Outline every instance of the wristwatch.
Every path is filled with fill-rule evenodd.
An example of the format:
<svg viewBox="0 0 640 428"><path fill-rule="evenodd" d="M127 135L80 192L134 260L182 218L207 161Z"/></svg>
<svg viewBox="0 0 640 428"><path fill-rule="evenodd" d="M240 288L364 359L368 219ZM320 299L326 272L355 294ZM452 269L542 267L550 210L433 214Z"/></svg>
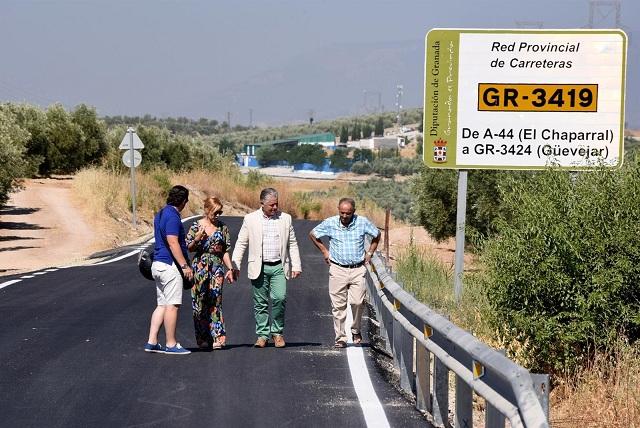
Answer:
<svg viewBox="0 0 640 428"><path fill-rule="evenodd" d="M189 267L190 266L186 263L182 265L181 264L181 269L183 269L183 270Z"/></svg>
<svg viewBox="0 0 640 428"><path fill-rule="evenodd" d="M373 252L369 251L367 253L365 253L371 257L373 256Z"/></svg>

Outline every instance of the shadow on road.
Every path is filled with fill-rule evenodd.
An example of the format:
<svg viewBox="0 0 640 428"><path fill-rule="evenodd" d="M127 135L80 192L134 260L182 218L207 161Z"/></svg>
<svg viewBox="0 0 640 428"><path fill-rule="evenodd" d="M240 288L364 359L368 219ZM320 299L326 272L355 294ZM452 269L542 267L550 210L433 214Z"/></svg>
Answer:
<svg viewBox="0 0 640 428"><path fill-rule="evenodd" d="M0 221L0 229L17 230L34 230L49 229L49 227L44 227L34 224L22 222L4 222Z"/></svg>
<svg viewBox="0 0 640 428"><path fill-rule="evenodd" d="M3 242L17 240L26 240L43 239L41 238L29 237L17 236L0 236L0 242Z"/></svg>
<svg viewBox="0 0 640 428"><path fill-rule="evenodd" d="M0 208L0 215L26 215L31 214L40 210L42 208L24 208L12 206L6 206L2 208Z"/></svg>
<svg viewBox="0 0 640 428"><path fill-rule="evenodd" d="M26 249L36 248L40 248L41 247L31 246L14 246L16 247L12 247L0 248L0 252L11 251L21 250Z"/></svg>
<svg viewBox="0 0 640 428"><path fill-rule="evenodd" d="M243 344L228 344L222 349L214 351L210 349L201 349L196 347L192 347L186 348L193 352L217 352L234 349L235 348L254 348L253 342L249 344L245 343ZM312 342L287 342L285 348L312 347L322 346L322 343ZM269 343L266 348L272 348L275 346L271 343Z"/></svg>

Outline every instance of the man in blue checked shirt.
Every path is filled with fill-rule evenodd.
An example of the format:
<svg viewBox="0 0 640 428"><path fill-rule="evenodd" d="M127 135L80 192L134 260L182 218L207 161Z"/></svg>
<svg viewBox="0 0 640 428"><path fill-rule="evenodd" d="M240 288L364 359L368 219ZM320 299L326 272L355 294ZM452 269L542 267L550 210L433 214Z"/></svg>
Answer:
<svg viewBox="0 0 640 428"><path fill-rule="evenodd" d="M365 279L366 267L377 247L380 237L380 233L376 226L365 217L355 215L355 201L351 198L342 198L339 202L338 207L339 215L331 217L326 219L312 230L309 235L314 244L322 253L326 262L329 266L329 292L332 304L332 313L334 321L335 343L335 348L344 348L348 345L345 327L347 303L350 302L353 315L353 322L351 329L354 344L360 344L362 340L360 328L364 305L363 305L366 292ZM369 235L372 239L369 247L365 252L365 235ZM330 237L329 251L321 240L322 237Z"/></svg>

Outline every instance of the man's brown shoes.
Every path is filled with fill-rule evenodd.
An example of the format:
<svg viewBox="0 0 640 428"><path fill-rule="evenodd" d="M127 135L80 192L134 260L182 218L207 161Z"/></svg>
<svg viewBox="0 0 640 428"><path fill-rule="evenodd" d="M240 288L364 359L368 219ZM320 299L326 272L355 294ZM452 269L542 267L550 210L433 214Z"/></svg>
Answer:
<svg viewBox="0 0 640 428"><path fill-rule="evenodd" d="M361 344L362 340L362 335L359 333L354 333L352 334L353 342L354 344L359 345Z"/></svg>
<svg viewBox="0 0 640 428"><path fill-rule="evenodd" d="M284 348L286 345L284 338L282 335L273 335L274 345L277 348Z"/></svg>
<svg viewBox="0 0 640 428"><path fill-rule="evenodd" d="M260 337L259 337L256 342L255 341L254 347L259 348L265 348L267 344L268 340L264 338Z"/></svg>

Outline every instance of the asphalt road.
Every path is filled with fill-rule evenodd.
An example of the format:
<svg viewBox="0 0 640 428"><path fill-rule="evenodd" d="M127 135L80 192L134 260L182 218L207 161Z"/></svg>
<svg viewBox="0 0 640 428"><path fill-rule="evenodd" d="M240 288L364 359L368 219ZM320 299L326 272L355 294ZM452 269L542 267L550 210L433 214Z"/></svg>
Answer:
<svg viewBox="0 0 640 428"><path fill-rule="evenodd" d="M246 263L240 281L224 289L224 313L228 334L227 349L212 352L196 350L190 306L190 295L185 292L178 323L178 341L194 352L186 357L144 353L142 348L147 339L150 315L155 307L155 285L138 274L134 256L108 264L70 268L36 274L0 290L0 426L13 427L103 427L189 426L238 427L308 427L338 425L352 427L366 427L363 411L353 386L346 351L333 349L333 331L327 285L328 270L321 256L306 236L315 223L296 220L295 225L303 262L303 277L288 282L285 336L287 347L258 349L251 347L255 340L250 281L246 277ZM365 348L365 358L372 383L391 427L427 426L425 419L386 382ZM225 218L235 240L241 218ZM0 283L18 278L4 277Z"/></svg>

